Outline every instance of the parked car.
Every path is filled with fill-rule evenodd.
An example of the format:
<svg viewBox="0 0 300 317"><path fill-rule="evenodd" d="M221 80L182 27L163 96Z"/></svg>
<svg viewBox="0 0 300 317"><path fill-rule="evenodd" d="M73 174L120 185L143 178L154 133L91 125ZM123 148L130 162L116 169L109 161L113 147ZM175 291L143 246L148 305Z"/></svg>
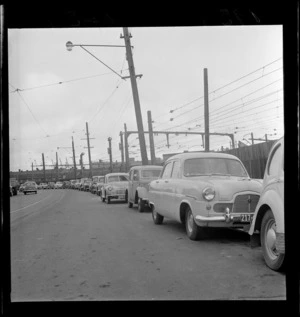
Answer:
<svg viewBox="0 0 300 317"><path fill-rule="evenodd" d="M25 195L30 192L35 192L33 193L37 194L37 186L36 182L32 181L28 181L24 183L24 187L23 191Z"/></svg>
<svg viewBox="0 0 300 317"><path fill-rule="evenodd" d="M50 182L48 183L49 189L54 189L55 187L55 183L54 182Z"/></svg>
<svg viewBox="0 0 300 317"><path fill-rule="evenodd" d="M76 181L74 185L74 189L75 189L79 190L81 185L81 181L80 180L76 180Z"/></svg>
<svg viewBox="0 0 300 317"><path fill-rule="evenodd" d="M83 182L82 186L82 190L84 191L88 191L90 190L90 186L92 182L92 181L91 179L87 179Z"/></svg>
<svg viewBox="0 0 300 317"><path fill-rule="evenodd" d="M131 168L129 172L128 190L127 190L126 194L128 198L128 207L131 208L133 207L133 204L138 204L138 211L141 212L145 211L145 202L148 201L148 195L149 183L153 180L158 178L162 170L162 166L148 165L144 166L136 166Z"/></svg>
<svg viewBox="0 0 300 317"><path fill-rule="evenodd" d="M71 189L75 189L75 186L76 180L70 180L70 187Z"/></svg>
<svg viewBox="0 0 300 317"><path fill-rule="evenodd" d="M108 204L110 203L111 199L118 199L125 200L126 198L126 192L128 184L128 173L110 173L105 175L104 181L104 185L102 187L102 191L101 195L102 201L107 203Z"/></svg>
<svg viewBox="0 0 300 317"><path fill-rule="evenodd" d="M19 192L23 192L25 186L23 185L25 184L21 184L19 188Z"/></svg>
<svg viewBox="0 0 300 317"><path fill-rule="evenodd" d="M13 195L17 195L17 193L19 189L20 185L17 179L15 178L10 178L10 186L12 187Z"/></svg>
<svg viewBox="0 0 300 317"><path fill-rule="evenodd" d="M274 144L269 153L264 176L261 195L255 211L249 232L251 236L251 243L253 247L261 245L265 263L273 270L278 271L284 269L285 259L285 241L284 218L284 138L281 138Z"/></svg>
<svg viewBox="0 0 300 317"><path fill-rule="evenodd" d="M10 184L10 196L13 196L13 188Z"/></svg>
<svg viewBox="0 0 300 317"><path fill-rule="evenodd" d="M172 156L165 163L159 179L152 181L149 186L149 204L151 208L153 220L155 224L162 224L164 217L173 219L184 224L186 229L187 236L192 240L197 240L205 236L205 227L214 227L237 228L248 231L250 226L250 222L259 199L260 193L262 186L259 181L251 179L241 161L236 157L229 154L210 152L200 152L196 153L184 153Z"/></svg>
<svg viewBox="0 0 300 317"><path fill-rule="evenodd" d="M80 184L78 189L82 191L83 189L84 191L84 183L87 179L88 181L88 178L81 178L80 180Z"/></svg>
<svg viewBox="0 0 300 317"><path fill-rule="evenodd" d="M98 196L102 196L102 188L104 184L105 177L103 176L99 176L97 181L96 184L96 193Z"/></svg>
<svg viewBox="0 0 300 317"><path fill-rule="evenodd" d="M57 181L55 184L54 188L57 189L62 189L63 185L64 184L60 181Z"/></svg>
<svg viewBox="0 0 300 317"><path fill-rule="evenodd" d="M93 194L97 194L97 184L99 181L99 179L103 179L104 181L104 176L94 176L92 177L92 181L91 185L90 190Z"/></svg>
<svg viewBox="0 0 300 317"><path fill-rule="evenodd" d="M40 189L48 189L49 187L50 186L46 183L40 183Z"/></svg>

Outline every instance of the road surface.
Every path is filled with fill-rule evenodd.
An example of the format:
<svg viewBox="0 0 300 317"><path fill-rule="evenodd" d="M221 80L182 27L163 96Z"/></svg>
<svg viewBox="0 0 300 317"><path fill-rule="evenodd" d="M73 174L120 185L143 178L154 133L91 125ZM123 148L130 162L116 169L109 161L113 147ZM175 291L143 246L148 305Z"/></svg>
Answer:
<svg viewBox="0 0 300 317"><path fill-rule="evenodd" d="M136 206L130 210L124 202L113 202L109 205L102 202L99 197L88 192L66 189L39 190L38 194L26 195L21 194L11 197L11 247L12 301L42 301L57 300L62 301L99 300L250 300L286 300L285 275L271 270L265 265L260 248L251 249L249 245L249 236L244 232L218 229L203 241L192 241L187 238L183 226L173 221L165 219L163 225L154 225L150 212L139 213Z"/></svg>

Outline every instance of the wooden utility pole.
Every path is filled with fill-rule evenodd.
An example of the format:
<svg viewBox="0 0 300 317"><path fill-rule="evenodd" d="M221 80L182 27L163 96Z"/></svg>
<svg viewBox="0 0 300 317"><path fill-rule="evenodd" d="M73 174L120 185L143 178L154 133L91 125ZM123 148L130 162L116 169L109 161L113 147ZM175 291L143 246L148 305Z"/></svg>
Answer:
<svg viewBox="0 0 300 317"><path fill-rule="evenodd" d="M44 182L46 182L46 179L45 166L44 153L42 153L42 160L43 168Z"/></svg>
<svg viewBox="0 0 300 317"><path fill-rule="evenodd" d="M73 157L74 171L74 175L76 181L77 178L76 163L75 154L74 143L73 136L72 137L72 143Z"/></svg>
<svg viewBox="0 0 300 317"><path fill-rule="evenodd" d="M81 176L83 179L83 161L82 156L85 154L83 153L80 154L80 158L81 172Z"/></svg>
<svg viewBox="0 0 300 317"><path fill-rule="evenodd" d="M121 38L124 38L125 42L126 50L126 54L129 68L131 83L134 102L135 110L137 125L139 136L140 149L141 153L142 163L143 165L147 165L148 163L147 153L144 133L142 117L140 106L139 96L137 87L136 78L137 77L142 75L140 75L136 76L134 66L132 54L131 45L130 39L131 35L129 35L128 29L129 28L125 27L123 28L124 36L121 35Z"/></svg>
<svg viewBox="0 0 300 317"><path fill-rule="evenodd" d="M128 146L128 142L127 127L125 123L124 125L124 134L125 150L125 160L126 172L128 172L129 168L129 157Z"/></svg>
<svg viewBox="0 0 300 317"><path fill-rule="evenodd" d="M121 171L123 171L124 163L124 153L123 138L123 133L124 132L120 131L120 139L119 148L121 152Z"/></svg>
<svg viewBox="0 0 300 317"><path fill-rule="evenodd" d="M92 148L94 148L90 146L90 139L94 139L95 138L90 138L89 135L88 124L86 121L86 133L87 137L86 141L87 139L88 151L89 161L90 173L90 177L93 177L93 171L92 167L91 154L90 149ZM82 140L84 140L83 138Z"/></svg>
<svg viewBox="0 0 300 317"><path fill-rule="evenodd" d="M58 159L58 154L56 151L56 160L57 174L57 180L59 180L59 172Z"/></svg>
<svg viewBox="0 0 300 317"><path fill-rule="evenodd" d="M108 151L108 152L110 159L110 170L111 174L113 172L112 163L112 153L111 142L112 138L110 136L108 139L109 144Z"/></svg>
<svg viewBox="0 0 300 317"><path fill-rule="evenodd" d="M208 152L209 150L209 110L208 91L208 79L207 68L204 68L204 111L205 129L205 151Z"/></svg>
<svg viewBox="0 0 300 317"><path fill-rule="evenodd" d="M252 131L251 134L252 145L254 145L254 139Z"/></svg>
<svg viewBox="0 0 300 317"><path fill-rule="evenodd" d="M34 179L33 174L33 161L32 164L32 181Z"/></svg>
<svg viewBox="0 0 300 317"><path fill-rule="evenodd" d="M152 120L151 111L147 111L148 119L148 123L149 137L150 147L151 159L151 163L153 166L156 162L155 154L154 139L153 135Z"/></svg>

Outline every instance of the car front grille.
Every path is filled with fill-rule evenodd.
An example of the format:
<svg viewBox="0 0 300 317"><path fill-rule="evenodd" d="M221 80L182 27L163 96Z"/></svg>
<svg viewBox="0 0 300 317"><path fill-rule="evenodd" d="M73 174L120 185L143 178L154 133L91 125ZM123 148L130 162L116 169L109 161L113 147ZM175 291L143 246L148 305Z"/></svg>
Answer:
<svg viewBox="0 0 300 317"><path fill-rule="evenodd" d="M252 213L254 212L260 197L259 195L249 194L246 194L242 195L238 195L235 199L233 206L232 213Z"/></svg>

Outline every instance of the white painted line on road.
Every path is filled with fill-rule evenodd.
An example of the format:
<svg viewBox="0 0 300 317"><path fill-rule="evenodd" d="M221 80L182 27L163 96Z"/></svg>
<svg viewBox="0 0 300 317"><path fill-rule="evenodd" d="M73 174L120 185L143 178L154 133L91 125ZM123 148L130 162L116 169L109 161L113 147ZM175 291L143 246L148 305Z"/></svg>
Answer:
<svg viewBox="0 0 300 317"><path fill-rule="evenodd" d="M34 203L21 208L16 210L10 212L13 213L19 211L20 211L36 204L44 200L50 196L51 195L47 196L44 198Z"/></svg>

